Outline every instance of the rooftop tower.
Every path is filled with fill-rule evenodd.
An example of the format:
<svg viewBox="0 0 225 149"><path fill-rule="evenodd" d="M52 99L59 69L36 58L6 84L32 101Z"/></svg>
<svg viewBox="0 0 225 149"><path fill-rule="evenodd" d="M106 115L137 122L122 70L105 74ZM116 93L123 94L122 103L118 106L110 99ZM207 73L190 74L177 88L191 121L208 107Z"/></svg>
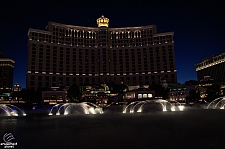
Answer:
<svg viewBox="0 0 225 149"><path fill-rule="evenodd" d="M109 19L105 17L104 16L103 14L101 17L96 20L97 22L98 27L108 27L109 23Z"/></svg>

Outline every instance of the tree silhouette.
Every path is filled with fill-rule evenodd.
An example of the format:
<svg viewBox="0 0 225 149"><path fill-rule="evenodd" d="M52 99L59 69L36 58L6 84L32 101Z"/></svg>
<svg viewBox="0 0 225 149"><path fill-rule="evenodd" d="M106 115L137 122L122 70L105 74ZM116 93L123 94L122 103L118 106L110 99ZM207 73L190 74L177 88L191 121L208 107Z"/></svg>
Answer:
<svg viewBox="0 0 225 149"><path fill-rule="evenodd" d="M81 93L80 88L77 84L73 84L69 89L67 92L67 97L68 97L70 102L77 102L81 100Z"/></svg>
<svg viewBox="0 0 225 149"><path fill-rule="evenodd" d="M200 95L199 91L194 90L196 89L191 89L188 94L186 98L186 102L189 103L190 102L194 102L199 101L200 97Z"/></svg>
<svg viewBox="0 0 225 149"><path fill-rule="evenodd" d="M206 96L205 100L210 102L211 101L219 97L220 95L220 85L218 84L214 84L210 86L205 87L207 88L206 91L207 96Z"/></svg>

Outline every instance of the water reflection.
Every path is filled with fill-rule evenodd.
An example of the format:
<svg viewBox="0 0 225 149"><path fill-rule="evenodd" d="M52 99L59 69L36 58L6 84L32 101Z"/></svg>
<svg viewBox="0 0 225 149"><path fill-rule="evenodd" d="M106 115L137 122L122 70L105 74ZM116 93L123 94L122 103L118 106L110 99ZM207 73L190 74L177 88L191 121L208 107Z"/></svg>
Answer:
<svg viewBox="0 0 225 149"><path fill-rule="evenodd" d="M215 128L222 128L225 122L224 115L224 110L207 110L203 109L195 110L191 110L187 109L186 112L172 112L152 111L145 113L121 114L123 107L111 107L111 109L107 109L103 114L77 114L53 116L44 115L38 116L14 117L0 117L0 144L2 141L2 136L6 133L12 133L18 143L17 148L85 148L112 148L168 148L168 146L172 146L175 148L185 147L186 148L223 148L225 145L224 141L225 135L225 130ZM153 143L149 143L150 139Z"/></svg>
<svg viewBox="0 0 225 149"><path fill-rule="evenodd" d="M0 135L5 133L6 132L13 132L17 129L16 128L18 122L18 119L14 118L4 117L0 117Z"/></svg>

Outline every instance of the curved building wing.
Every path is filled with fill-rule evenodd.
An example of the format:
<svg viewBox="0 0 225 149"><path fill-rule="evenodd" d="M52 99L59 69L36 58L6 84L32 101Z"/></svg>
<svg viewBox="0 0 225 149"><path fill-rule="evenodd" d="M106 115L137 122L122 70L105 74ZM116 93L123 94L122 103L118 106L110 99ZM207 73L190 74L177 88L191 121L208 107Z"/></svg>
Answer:
<svg viewBox="0 0 225 149"><path fill-rule="evenodd" d="M28 54L27 77L27 89L35 88L35 90L39 87L51 87L53 83L72 86L72 84L89 85L99 84L112 81L118 83L124 82L123 83L130 86L137 85L149 85L153 83L160 83L160 80L166 79L168 83L177 83L177 77L174 50L173 32L157 33L156 25L152 25L135 27L109 28L109 19L103 16L102 16L96 20L98 27L88 27L62 24L53 22L49 22L45 30L32 29L30 28L28 32Z"/></svg>

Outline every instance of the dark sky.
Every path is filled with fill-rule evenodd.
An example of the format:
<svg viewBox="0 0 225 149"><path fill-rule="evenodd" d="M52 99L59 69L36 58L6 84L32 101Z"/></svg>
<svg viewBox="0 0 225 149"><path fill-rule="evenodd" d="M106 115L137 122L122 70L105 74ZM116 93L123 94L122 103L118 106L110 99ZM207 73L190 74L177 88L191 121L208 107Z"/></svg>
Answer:
<svg viewBox="0 0 225 149"><path fill-rule="evenodd" d="M24 89L26 85L27 48L27 33L29 28L32 28L44 30L47 25L48 21L81 26L88 26L97 27L96 20L99 17L103 14L110 19L110 27L142 26L156 24L158 32L167 32L174 31L175 51L177 71L178 71L178 82L183 83L188 80L197 80L197 77L195 69L195 64L210 56L219 54L225 51L225 2L222 0L207 1L197 0L178 1L162 0L157 0L153 1L149 0L109 0L101 1L73 0L54 1L50 0L24 0L20 1L15 0L6 1L0 2L0 48L4 53L6 57L10 57L16 61L14 72L14 85L17 81Z"/></svg>

